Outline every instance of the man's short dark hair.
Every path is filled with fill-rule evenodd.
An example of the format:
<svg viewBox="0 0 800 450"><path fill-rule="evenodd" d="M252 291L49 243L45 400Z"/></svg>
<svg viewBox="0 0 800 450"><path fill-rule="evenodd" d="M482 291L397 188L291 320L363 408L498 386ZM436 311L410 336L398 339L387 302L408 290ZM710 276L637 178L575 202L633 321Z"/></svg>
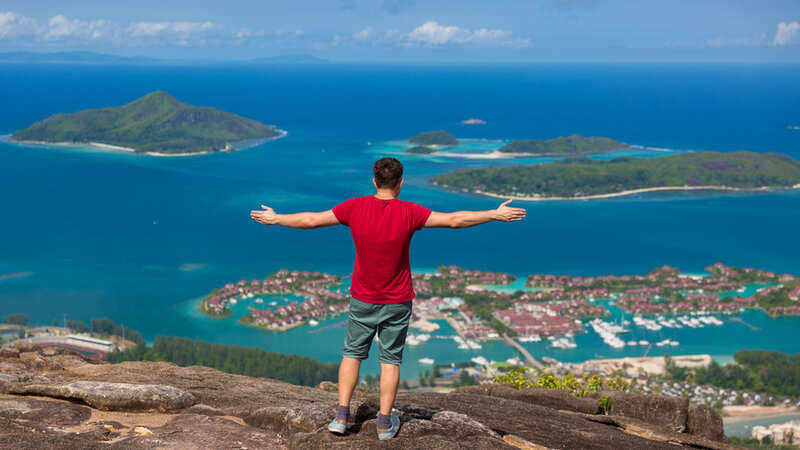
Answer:
<svg viewBox="0 0 800 450"><path fill-rule="evenodd" d="M403 175L403 166L401 162L395 158L389 157L385 157L376 161L373 169L375 182L378 188L393 188L399 183Z"/></svg>

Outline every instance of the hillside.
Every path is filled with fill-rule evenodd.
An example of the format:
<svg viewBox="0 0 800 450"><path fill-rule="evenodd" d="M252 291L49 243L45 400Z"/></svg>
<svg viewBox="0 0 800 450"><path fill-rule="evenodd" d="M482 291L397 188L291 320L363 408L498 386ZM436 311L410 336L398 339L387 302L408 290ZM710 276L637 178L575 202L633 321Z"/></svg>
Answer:
<svg viewBox="0 0 800 450"><path fill-rule="evenodd" d="M461 143L452 135L442 130L437 130L435 131L422 132L408 139L408 142L420 146L456 146Z"/></svg>
<svg viewBox="0 0 800 450"><path fill-rule="evenodd" d="M800 184L800 162L785 155L774 153L759 154L741 151L729 153L705 152L694 152L654 158L617 158L605 162L582 157L578 157L552 163L494 168L470 169L449 172L433 178L429 181L437 185L493 195L535 199L560 198L590 198L594 196L611 196L650 190L673 189L705 189L710 188L731 189L790 188Z"/></svg>
<svg viewBox="0 0 800 450"><path fill-rule="evenodd" d="M556 155L569 155L599 153L628 148L628 144L603 137L586 137L578 135L573 135L566 137L560 137L549 140L515 140L497 150L504 153L519 153L545 155L549 154Z"/></svg>
<svg viewBox="0 0 800 450"><path fill-rule="evenodd" d="M236 448L282 449L287 448L334 448L365 449L379 447L376 434L377 392L358 387L353 398L354 423L345 436L334 436L325 428L335 414L337 385L326 381L315 387L301 387L269 379L232 375L202 366L181 367L165 362L129 362L114 364L93 360L64 348L6 345L0 351L0 447L21 449ZM722 433L722 419L711 407L690 404L686 398L601 391L606 398L577 398L563 390L532 388L521 390L500 384L462 387L452 393L400 392L395 406L402 425L396 438L380 443L380 448L470 449L475 448L513 449L518 448L669 449L680 447L715 449L733 448ZM601 413L601 399L608 409Z"/></svg>
<svg viewBox="0 0 800 450"><path fill-rule="evenodd" d="M129 148L139 152L171 154L216 152L225 148L231 142L275 137L280 134L273 127L210 107L198 107L183 103L165 92L154 92L123 106L88 110L67 114L58 114L13 133L11 140L56 143L96 143Z"/></svg>

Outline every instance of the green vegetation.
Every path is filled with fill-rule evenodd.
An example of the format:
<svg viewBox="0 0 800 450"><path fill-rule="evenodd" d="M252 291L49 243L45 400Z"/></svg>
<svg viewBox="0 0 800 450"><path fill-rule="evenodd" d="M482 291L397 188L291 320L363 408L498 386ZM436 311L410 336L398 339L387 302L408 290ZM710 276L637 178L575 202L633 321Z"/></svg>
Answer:
<svg viewBox="0 0 800 450"><path fill-rule="evenodd" d="M28 324L29 319L25 314L17 312L18 313L12 313L2 318L2 322L5 324L14 324L23 326Z"/></svg>
<svg viewBox="0 0 800 450"><path fill-rule="evenodd" d="M729 437L730 443L736 446L752 449L767 450L792 450L798 448L794 445L780 445L771 443L768 437L765 437L763 441L759 441L754 438L742 438L735 436Z"/></svg>
<svg viewBox="0 0 800 450"><path fill-rule="evenodd" d="M567 137L560 137L549 140L515 140L499 149L500 152L511 153L548 154L564 155L585 154L598 153L627 148L630 146L625 143L602 137L586 137L578 135L572 135Z"/></svg>
<svg viewBox="0 0 800 450"><path fill-rule="evenodd" d="M91 319L91 326L90 331L99 334L104 337L107 337L112 335L122 337L123 335L123 327L116 324L111 320L107 318L102 318L94 319ZM145 341L138 332L133 330L128 327L124 327L124 333L125 339L136 343L137 347L145 347ZM82 324L81 328L86 327L86 324Z"/></svg>
<svg viewBox="0 0 800 450"><path fill-rule="evenodd" d="M570 392L577 397L582 397L595 392L608 389L624 391L628 390L630 383L618 377L606 378L598 374L590 375L584 374L580 379L571 374L560 376L545 372L538 371L525 367L517 367L504 374L494 376L494 383L511 385L519 389L524 389L534 387L549 389L562 389ZM610 401L608 405L610 410Z"/></svg>
<svg viewBox="0 0 800 450"><path fill-rule="evenodd" d="M452 135L442 130L438 130L434 131L422 132L408 139L408 143L415 144L422 146L430 146L434 145L441 146L456 146L461 143Z"/></svg>
<svg viewBox="0 0 800 450"><path fill-rule="evenodd" d="M800 354L786 354L775 351L743 350L735 353L734 358L735 364L729 364L722 366L715 362L706 368L689 369L668 364L668 377L672 380L704 385L709 385L738 390L765 393L769 395L800 398Z"/></svg>
<svg viewBox="0 0 800 450"><path fill-rule="evenodd" d="M612 402L609 396L607 395L604 396L598 400L598 405L600 410L602 414L607 415L609 414L612 408Z"/></svg>
<svg viewBox="0 0 800 450"><path fill-rule="evenodd" d="M228 373L245 375L253 377L267 377L298 385L314 386L324 380L335 381L338 373L338 364L326 364L314 359L304 356L280 354L259 349L239 346L229 346L185 338L164 336L158 336L151 348L144 345L110 354L109 359L115 363L134 360L167 361L182 366L201 365L214 368Z"/></svg>
<svg viewBox="0 0 800 450"><path fill-rule="evenodd" d="M493 168L468 169L445 173L431 179L434 184L463 190L487 192L507 196L548 197L579 197L614 193L645 188L707 186L751 189L765 187L786 188L800 184L800 162L785 155L774 153L758 154L750 152L741 151L728 153L706 152L694 152L654 158L618 158L605 162L594 160L584 157L576 157L553 163Z"/></svg>
<svg viewBox="0 0 800 450"><path fill-rule="evenodd" d="M11 135L12 140L60 143L99 143L132 148L140 152L155 152L171 154L194 152L212 152L221 150L229 143L238 141L273 137L279 134L273 127L210 107L196 107L179 101L165 92L153 92L131 103L118 107L85 110L69 114L57 114L33 125L26 129L17 131Z"/></svg>
<svg viewBox="0 0 800 450"><path fill-rule="evenodd" d="M474 376L470 375L470 373L462 369L459 374L459 379L450 385L453 387L470 386L479 384L477 380Z"/></svg>
<svg viewBox="0 0 800 450"><path fill-rule="evenodd" d="M421 145L417 145L419 146L412 147L405 150L404 151L405 153L416 154L430 154L435 152L436 150L434 148L427 146Z"/></svg>

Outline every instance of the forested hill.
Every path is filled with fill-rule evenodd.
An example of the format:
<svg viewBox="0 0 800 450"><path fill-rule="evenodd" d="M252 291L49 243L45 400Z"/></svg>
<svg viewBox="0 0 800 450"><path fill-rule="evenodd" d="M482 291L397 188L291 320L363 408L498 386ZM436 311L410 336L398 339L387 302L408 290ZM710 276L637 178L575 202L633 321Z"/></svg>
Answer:
<svg viewBox="0 0 800 450"><path fill-rule="evenodd" d="M434 184L474 192L490 193L505 196L540 198L555 197L578 198L582 197L617 193L634 190L667 187L681 188L706 186L751 189L766 187L779 188L789 188L800 184L800 162L782 154L773 153L759 154L751 152L740 151L729 153L705 152L693 152L654 158L623 157L604 162L584 157L575 157L552 163L493 168L467 169L442 174L429 180Z"/></svg>
<svg viewBox="0 0 800 450"><path fill-rule="evenodd" d="M516 140L500 148L499 151L505 153L551 154L560 155L569 155L599 153L628 148L628 144L603 137L586 137L578 135L566 136L548 140Z"/></svg>
<svg viewBox="0 0 800 450"><path fill-rule="evenodd" d="M12 134L11 140L57 143L98 143L131 148L137 151L173 154L211 152L224 149L228 143L245 140L268 138L280 135L273 127L211 107L199 107L183 103L165 92L153 92L131 103L118 107L85 110L68 114L58 114Z"/></svg>
<svg viewBox="0 0 800 450"><path fill-rule="evenodd" d="M442 130L437 130L435 131L422 132L408 139L408 143L424 146L456 146L461 143L452 135Z"/></svg>

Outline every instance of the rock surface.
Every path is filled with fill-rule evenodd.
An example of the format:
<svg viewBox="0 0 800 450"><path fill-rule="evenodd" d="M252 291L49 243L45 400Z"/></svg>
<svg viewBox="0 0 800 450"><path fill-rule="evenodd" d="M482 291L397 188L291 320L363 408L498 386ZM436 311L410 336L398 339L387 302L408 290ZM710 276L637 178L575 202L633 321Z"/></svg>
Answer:
<svg viewBox="0 0 800 450"><path fill-rule="evenodd" d="M336 385L327 381L316 387L295 386L273 380L226 374L206 367L179 367L170 363L134 362L115 364L94 361L69 350L6 346L0 349L0 448L40 449L45 448L182 448L319 448L366 449L377 448L424 448L429 449L516 448L673 449L677 446L716 449L733 448L722 433L721 417L711 408L689 404L678 398L607 392L612 402L611 415L599 415L598 398L576 398L562 391L538 389L518 390L505 386L482 385L462 388L452 393L400 392L394 409L402 424L396 438L379 442L376 431L378 393L362 387L354 394L352 423L344 437L327 432L327 424L333 419L337 400Z"/></svg>
<svg viewBox="0 0 800 450"><path fill-rule="evenodd" d="M117 410L128 411L148 410L167 411L180 411L195 403L194 395L168 385L146 384L115 383L92 381L78 381L64 385L48 385L36 384L25 386L20 393L52 397L80 400L98 409L109 411Z"/></svg>

